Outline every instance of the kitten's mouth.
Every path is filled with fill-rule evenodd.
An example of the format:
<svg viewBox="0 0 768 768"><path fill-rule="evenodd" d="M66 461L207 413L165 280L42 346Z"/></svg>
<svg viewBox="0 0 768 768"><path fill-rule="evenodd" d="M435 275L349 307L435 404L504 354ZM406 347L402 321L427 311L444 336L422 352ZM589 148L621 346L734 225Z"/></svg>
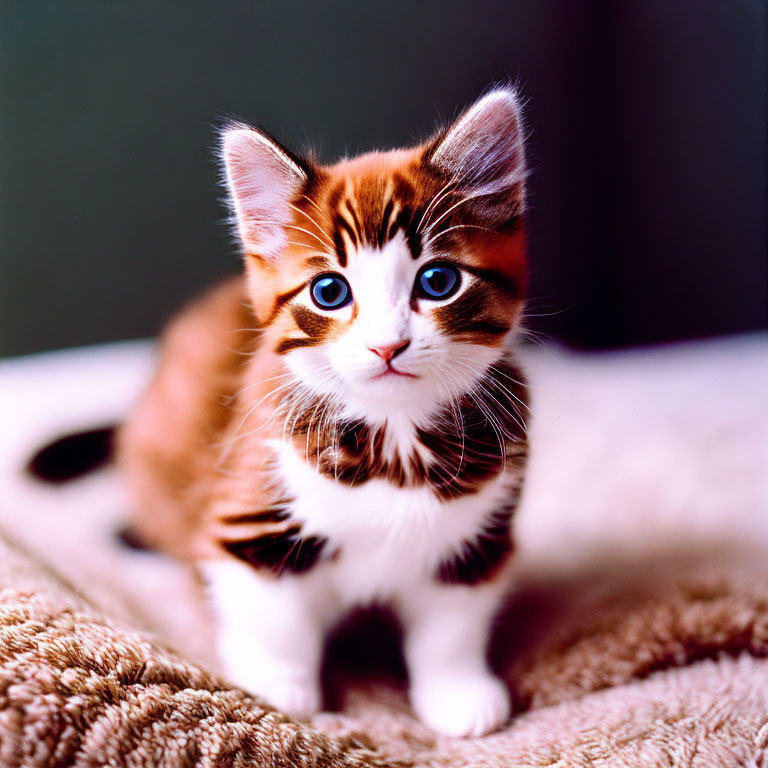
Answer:
<svg viewBox="0 0 768 768"><path fill-rule="evenodd" d="M388 367L381 373L371 377L372 380L376 380L396 376L412 378L419 378L417 375L407 372L396 369L392 366L388 364Z"/></svg>

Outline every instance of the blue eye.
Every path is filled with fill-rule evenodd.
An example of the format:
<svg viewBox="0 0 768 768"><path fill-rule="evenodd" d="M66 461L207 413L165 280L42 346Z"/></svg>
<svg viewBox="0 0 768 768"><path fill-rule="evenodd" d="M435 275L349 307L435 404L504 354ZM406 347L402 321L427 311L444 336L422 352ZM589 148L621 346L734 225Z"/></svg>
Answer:
<svg viewBox="0 0 768 768"><path fill-rule="evenodd" d="M416 291L423 298L434 300L440 300L448 298L458 290L460 283L460 274L458 269L450 264L427 264L418 274L416 280Z"/></svg>
<svg viewBox="0 0 768 768"><path fill-rule="evenodd" d="M322 309L331 310L338 309L344 306L350 302L352 298L351 290L347 282L341 275L331 273L318 276L312 282L310 286L310 294L315 304Z"/></svg>

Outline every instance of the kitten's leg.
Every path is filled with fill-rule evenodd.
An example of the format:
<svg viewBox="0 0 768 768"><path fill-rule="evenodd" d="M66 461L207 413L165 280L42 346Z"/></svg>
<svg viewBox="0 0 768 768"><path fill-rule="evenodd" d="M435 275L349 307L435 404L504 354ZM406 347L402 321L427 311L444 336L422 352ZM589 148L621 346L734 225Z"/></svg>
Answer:
<svg viewBox="0 0 768 768"><path fill-rule="evenodd" d="M486 658L490 623L500 603L499 589L494 585L475 587L430 585L407 596L400 602L405 634L404 649L410 677L410 692L412 704L420 718L437 731L448 735L465 737L483 735L499 727L511 715L508 690L490 671Z"/></svg>
<svg viewBox="0 0 768 768"><path fill-rule="evenodd" d="M262 577L249 567L234 561L208 561L201 566L217 618L217 642L219 655L226 674L232 682L253 693L263 696L271 705L297 718L309 716L320 709L322 704L319 682L319 668L325 632L331 618L332 607L326 590L320 590L321 583L316 572L300 576L286 575L275 578Z"/></svg>

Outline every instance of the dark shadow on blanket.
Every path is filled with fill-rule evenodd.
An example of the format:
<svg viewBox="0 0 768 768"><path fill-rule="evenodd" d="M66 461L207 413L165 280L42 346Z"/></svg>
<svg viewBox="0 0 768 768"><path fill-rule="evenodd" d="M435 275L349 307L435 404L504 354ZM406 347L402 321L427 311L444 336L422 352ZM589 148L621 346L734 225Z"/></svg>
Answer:
<svg viewBox="0 0 768 768"><path fill-rule="evenodd" d="M654 672L728 654L768 655L768 565L760 554L719 548L715 551L677 552L641 559L615 561L597 569L520 582L496 619L489 650L490 663L513 691L516 712L576 699L589 693L646 677ZM354 690L386 690L388 698L407 700L407 676L402 656L400 629L391 613L377 610L356 612L339 626L328 643L322 674L327 708L340 711Z"/></svg>

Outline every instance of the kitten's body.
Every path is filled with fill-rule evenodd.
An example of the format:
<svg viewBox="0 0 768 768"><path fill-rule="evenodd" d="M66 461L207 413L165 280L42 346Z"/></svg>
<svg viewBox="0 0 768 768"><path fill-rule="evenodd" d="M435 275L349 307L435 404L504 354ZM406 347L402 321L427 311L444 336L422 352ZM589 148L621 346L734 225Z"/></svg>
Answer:
<svg viewBox="0 0 768 768"><path fill-rule="evenodd" d="M523 163L518 110L513 93L497 90L473 108L448 132L424 148L363 156L328 168L310 168L256 131L237 125L224 135L225 161L246 256L248 279L227 284L186 312L168 331L161 371L122 436L122 460L137 494L141 531L155 543L200 565L218 616L221 656L233 679L293 713L304 714L319 708L318 665L325 632L354 605L386 601L402 618L414 706L435 728L458 735L481 734L498 725L509 713L507 693L486 667L487 631L503 590L512 550L510 524L522 480L526 446L524 425L525 387L508 351L521 305L525 274L522 227ZM314 284L327 274L347 285L354 300L328 309L317 301ZM422 286L425 270L438 268L461 277L452 294L437 299Z"/></svg>

